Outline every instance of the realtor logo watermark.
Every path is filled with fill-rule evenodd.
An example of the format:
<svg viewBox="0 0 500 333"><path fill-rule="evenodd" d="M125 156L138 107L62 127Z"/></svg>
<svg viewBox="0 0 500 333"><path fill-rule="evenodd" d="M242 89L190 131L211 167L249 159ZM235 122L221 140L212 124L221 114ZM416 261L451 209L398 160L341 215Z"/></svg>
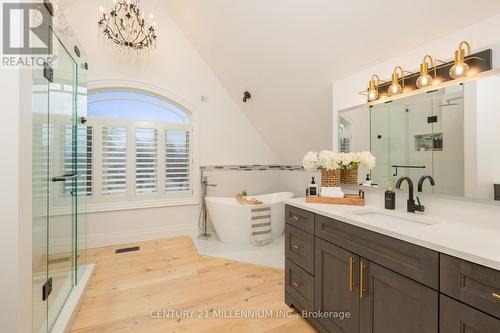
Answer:
<svg viewBox="0 0 500 333"><path fill-rule="evenodd" d="M2 66L7 67L43 67L45 63L52 64L54 59L52 52L52 33L50 29L52 22L52 17L43 2L35 3L5 2L2 5Z"/></svg>

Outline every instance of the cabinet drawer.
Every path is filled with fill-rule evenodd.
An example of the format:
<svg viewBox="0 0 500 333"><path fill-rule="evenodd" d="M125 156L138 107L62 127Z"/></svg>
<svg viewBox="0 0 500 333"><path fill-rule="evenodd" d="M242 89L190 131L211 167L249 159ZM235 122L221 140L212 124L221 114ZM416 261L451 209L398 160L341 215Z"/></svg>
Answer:
<svg viewBox="0 0 500 333"><path fill-rule="evenodd" d="M291 261L287 259L285 262L285 292L289 294L300 303L305 310L312 311L314 302L313 296L314 294L314 278L309 274Z"/></svg>
<svg viewBox="0 0 500 333"><path fill-rule="evenodd" d="M288 223L311 234L315 233L314 232L314 221L315 217L314 213L309 212L292 206L287 205L285 209L285 214L286 223Z"/></svg>
<svg viewBox="0 0 500 333"><path fill-rule="evenodd" d="M439 257L439 253L419 246L342 222L318 215L315 217L315 234L319 237L365 258L430 287L436 290L438 289Z"/></svg>
<svg viewBox="0 0 500 333"><path fill-rule="evenodd" d="M441 254L440 265L440 291L447 295L479 309L500 319L500 271L492 269L443 254Z"/></svg>
<svg viewBox="0 0 500 333"><path fill-rule="evenodd" d="M302 230L286 224L285 231L285 257L293 262L311 274L314 274L314 236L305 232Z"/></svg>
<svg viewBox="0 0 500 333"><path fill-rule="evenodd" d="M491 333L496 333L500 332L500 320L488 315L473 308L450 298L441 294L440 297L440 333L462 333L466 332Z"/></svg>

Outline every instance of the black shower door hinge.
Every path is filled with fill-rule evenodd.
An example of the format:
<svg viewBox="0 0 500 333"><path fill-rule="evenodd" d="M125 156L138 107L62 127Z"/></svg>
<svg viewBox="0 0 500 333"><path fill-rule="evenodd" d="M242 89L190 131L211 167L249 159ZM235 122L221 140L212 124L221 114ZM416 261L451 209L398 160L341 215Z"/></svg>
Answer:
<svg viewBox="0 0 500 333"><path fill-rule="evenodd" d="M42 299L43 301L47 300L48 296L52 293L53 286L52 285L52 278L49 278L43 286L42 289Z"/></svg>
<svg viewBox="0 0 500 333"><path fill-rule="evenodd" d="M54 71L52 67L46 62L44 62L44 66L43 73L44 76L49 82L53 82L53 73Z"/></svg>

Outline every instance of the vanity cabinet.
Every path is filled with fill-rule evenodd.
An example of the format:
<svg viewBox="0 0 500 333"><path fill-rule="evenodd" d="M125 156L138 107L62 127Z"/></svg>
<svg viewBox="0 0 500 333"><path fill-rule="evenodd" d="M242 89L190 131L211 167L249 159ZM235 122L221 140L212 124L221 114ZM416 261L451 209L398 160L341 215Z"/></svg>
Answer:
<svg viewBox="0 0 500 333"><path fill-rule="evenodd" d="M285 300L287 304L301 310L306 309L320 315L317 319L307 319L320 331L336 333L439 333L500 333L500 272L428 249L420 246L320 215L286 205L286 266ZM349 318L340 319L331 313L349 313Z"/></svg>
<svg viewBox="0 0 500 333"><path fill-rule="evenodd" d="M440 297L440 333L462 333L467 332L476 333L496 333L500 332L500 320L497 319L458 301L441 294Z"/></svg>
<svg viewBox="0 0 500 333"><path fill-rule="evenodd" d="M341 319L328 318L320 319L321 324L331 332L354 333L359 332L359 307L358 268L360 261L357 255L332 244L321 239L317 238L315 246L315 280L314 307L315 311L324 313L344 311L350 313L350 319Z"/></svg>
<svg viewBox="0 0 500 333"><path fill-rule="evenodd" d="M374 333L378 332L391 333L438 333L438 292L406 277L361 257L360 262L360 303L360 333Z"/></svg>
<svg viewBox="0 0 500 333"><path fill-rule="evenodd" d="M500 318L500 272L492 269L443 254L441 254L441 260L440 269L441 273L440 286L440 291L449 296L498 318Z"/></svg>

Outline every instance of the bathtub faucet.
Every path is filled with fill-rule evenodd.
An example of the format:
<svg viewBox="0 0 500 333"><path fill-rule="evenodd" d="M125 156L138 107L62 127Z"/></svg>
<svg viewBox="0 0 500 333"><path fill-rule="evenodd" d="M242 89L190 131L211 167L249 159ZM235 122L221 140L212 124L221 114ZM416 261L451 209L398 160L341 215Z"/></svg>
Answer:
<svg viewBox="0 0 500 333"><path fill-rule="evenodd" d="M216 184L209 184L208 181L208 177L203 177L202 184L203 186L208 187L215 187L218 185Z"/></svg>
<svg viewBox="0 0 500 333"><path fill-rule="evenodd" d="M201 197L202 195L201 202L201 206L199 218L198 223L200 231L200 233L198 236L199 239L203 239L205 240L210 238L211 236L207 231L207 213L206 200L205 200L207 193L207 187L215 187L218 185L216 184L209 184L208 181L208 177L202 175L202 180L201 182L202 186Z"/></svg>

